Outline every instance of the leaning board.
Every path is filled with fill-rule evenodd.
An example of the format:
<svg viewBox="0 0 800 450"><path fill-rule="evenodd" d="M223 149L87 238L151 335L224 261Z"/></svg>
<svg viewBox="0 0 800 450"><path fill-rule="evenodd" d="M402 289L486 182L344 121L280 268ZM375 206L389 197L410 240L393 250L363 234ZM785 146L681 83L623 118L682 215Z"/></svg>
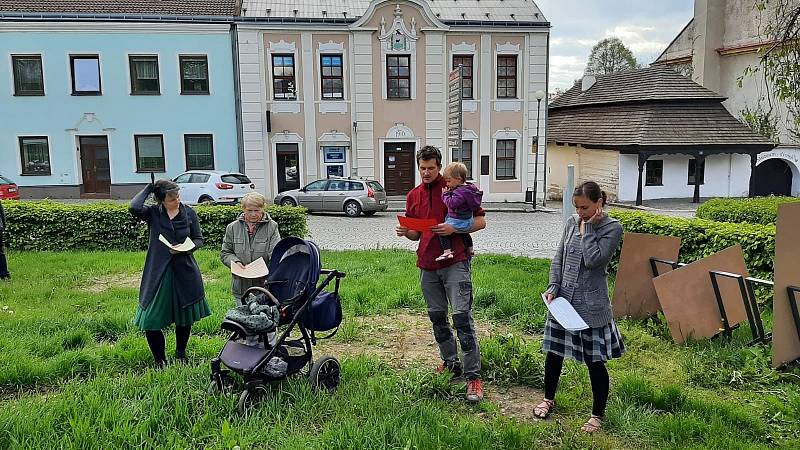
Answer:
<svg viewBox="0 0 800 450"><path fill-rule="evenodd" d="M721 332L722 326L721 317L709 274L712 269L749 276L744 260L743 252L740 245L735 245L717 253L662 275L652 280L674 341L681 344L690 338L697 339L712 337ZM747 315L736 280L718 277L719 286L729 323L731 327L747 320Z"/></svg>
<svg viewBox="0 0 800 450"><path fill-rule="evenodd" d="M650 262L650 258L674 261L678 260L681 239L676 237L634 233L625 233L616 280L613 298L614 317L621 317L628 316L644 320L662 310L653 284L653 276Z"/></svg>
<svg viewBox="0 0 800 450"><path fill-rule="evenodd" d="M773 366L777 367L784 363L800 358L800 341L792 318L787 287L792 286L800 287L800 262L797 257L800 253L800 240L797 235L800 230L800 203L788 203L779 205L776 233L776 251L774 263L774 298L773 309L774 313L773 326ZM795 295L800 299L800 294Z"/></svg>

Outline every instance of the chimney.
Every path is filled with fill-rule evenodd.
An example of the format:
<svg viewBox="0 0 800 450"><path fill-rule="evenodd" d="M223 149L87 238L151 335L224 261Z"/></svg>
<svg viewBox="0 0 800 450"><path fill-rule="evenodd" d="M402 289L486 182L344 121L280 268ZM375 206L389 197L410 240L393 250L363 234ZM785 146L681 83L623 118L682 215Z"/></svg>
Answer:
<svg viewBox="0 0 800 450"><path fill-rule="evenodd" d="M696 0L694 10L694 34L695 38L693 44L693 80L715 92L720 92L720 57L716 50L723 46L725 5L725 0Z"/></svg>
<svg viewBox="0 0 800 450"><path fill-rule="evenodd" d="M586 73L583 77L581 81L581 91L584 92L590 89L596 82L596 78L594 75Z"/></svg>

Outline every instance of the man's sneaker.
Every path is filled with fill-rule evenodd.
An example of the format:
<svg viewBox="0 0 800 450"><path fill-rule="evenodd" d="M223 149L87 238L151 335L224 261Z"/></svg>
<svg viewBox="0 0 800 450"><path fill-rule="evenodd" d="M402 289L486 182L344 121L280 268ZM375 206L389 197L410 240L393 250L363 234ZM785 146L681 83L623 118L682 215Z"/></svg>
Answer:
<svg viewBox="0 0 800 450"><path fill-rule="evenodd" d="M470 403L478 403L483 399L484 395L481 379L475 379L467 381L467 389L466 400Z"/></svg>
<svg viewBox="0 0 800 450"><path fill-rule="evenodd" d="M457 362L442 362L436 369L436 374L442 374L446 371L451 373L455 377L460 377L462 374L462 370L461 363L456 361Z"/></svg>

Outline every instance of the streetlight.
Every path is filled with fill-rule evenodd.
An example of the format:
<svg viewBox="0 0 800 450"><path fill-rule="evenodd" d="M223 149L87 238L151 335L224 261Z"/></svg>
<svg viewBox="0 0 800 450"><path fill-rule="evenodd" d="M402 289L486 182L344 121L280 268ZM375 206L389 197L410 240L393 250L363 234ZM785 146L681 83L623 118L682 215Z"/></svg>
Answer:
<svg viewBox="0 0 800 450"><path fill-rule="evenodd" d="M534 150L535 166L533 194L533 207L535 210L536 206L538 187L538 154L539 132L541 102L544 98L546 94L543 90L537 90L535 93L535 97L537 101L537 111L536 132L534 142ZM546 166L544 170L546 171Z"/></svg>

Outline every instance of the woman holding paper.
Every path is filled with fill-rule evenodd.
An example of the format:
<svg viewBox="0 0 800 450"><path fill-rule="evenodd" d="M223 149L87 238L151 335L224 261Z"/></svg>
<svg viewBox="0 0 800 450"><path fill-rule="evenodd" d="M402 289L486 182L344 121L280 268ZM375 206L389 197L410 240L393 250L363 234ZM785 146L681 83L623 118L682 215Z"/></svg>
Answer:
<svg viewBox="0 0 800 450"><path fill-rule="evenodd" d="M233 272L242 273L252 264L260 259L268 265L272 252L281 238L277 224L264 209L266 205L266 200L264 196L258 193L253 192L245 195L241 201L242 212L237 219L226 227L220 256L222 263L231 268ZM242 305L242 296L247 289L254 286L263 286L267 274L252 278L242 277L232 273L232 281L231 285L232 293L238 305Z"/></svg>
<svg viewBox="0 0 800 450"><path fill-rule="evenodd" d="M212 314L205 298L203 282L198 265L193 256L193 251L203 245L203 238L196 212L180 202L179 185L169 180L159 180L148 185L132 200L129 209L134 216L146 222L149 229L149 244L139 292L139 302L133 322L144 332L157 366L162 366L166 363L165 340L162 330L172 324L176 324L176 344L175 359L186 360L186 349L193 323ZM152 192L156 205L145 206L145 201Z"/></svg>
<svg viewBox="0 0 800 450"><path fill-rule="evenodd" d="M572 200L577 213L567 221L562 238L550 269L549 287L543 296L548 304L558 297L564 297L589 328L578 331L568 331L549 314L545 327L543 349L546 353L545 368L545 395L543 401L534 408L534 415L544 420L555 408L554 400L564 358L586 363L589 371L593 394L592 414L581 430L590 433L600 430L609 392L609 377L604 363L610 359L620 357L624 351L622 339L614 322L608 293L607 266L620 243L623 231L619 222L605 214L606 195L594 181L581 184L575 189Z"/></svg>

